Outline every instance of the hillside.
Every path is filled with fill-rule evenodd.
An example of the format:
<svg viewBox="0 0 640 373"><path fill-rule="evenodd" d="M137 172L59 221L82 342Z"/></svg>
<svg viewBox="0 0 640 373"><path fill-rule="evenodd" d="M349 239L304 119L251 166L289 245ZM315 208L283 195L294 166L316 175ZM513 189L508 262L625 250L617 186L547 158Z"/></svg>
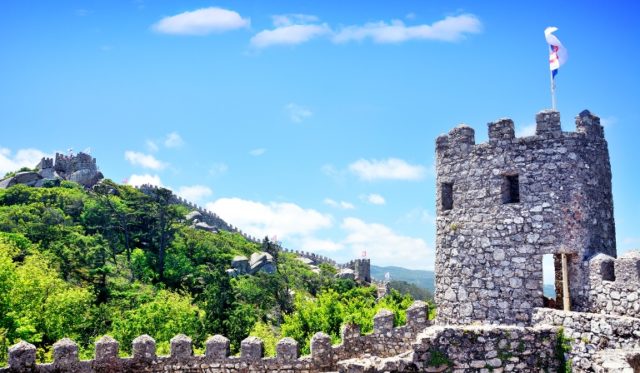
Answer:
<svg viewBox="0 0 640 373"><path fill-rule="evenodd" d="M173 193L161 187L144 193L134 188L103 180L88 189L74 182L63 180L37 187L18 184L0 190L0 366L5 365L7 348L22 339L37 346L38 361L51 361L51 344L67 336L79 344L81 358L89 357L93 350L93 342L102 335L110 335L120 342L120 349L125 354L130 352L132 339L143 334L149 334L157 341L159 354L167 354L171 337L183 333L193 338L195 348L201 349L208 336L221 333L230 339L232 352L237 352L241 341L251 334L265 339L265 353L273 356L277 339L284 336L296 338L303 352L308 353L310 336L321 330L339 341L341 324L347 320L358 323L364 332L371 331L373 315L382 307L397 311L398 320L404 320L404 311L412 302L411 298L395 292L376 303L376 287L360 287L352 280L335 278L336 268L322 263L315 272L291 253L287 253L266 239L261 243L254 243L235 232L203 230L188 220L189 207L171 202ZM227 272L235 255L249 256L263 250L272 256L275 269L272 273L262 272L232 276Z"/></svg>
<svg viewBox="0 0 640 373"><path fill-rule="evenodd" d="M433 271L408 269L394 266L388 266L386 267L371 265L371 277L379 281L384 280L385 276L385 273L389 273L392 281L394 280L407 282L428 290L433 293L435 289L435 279Z"/></svg>

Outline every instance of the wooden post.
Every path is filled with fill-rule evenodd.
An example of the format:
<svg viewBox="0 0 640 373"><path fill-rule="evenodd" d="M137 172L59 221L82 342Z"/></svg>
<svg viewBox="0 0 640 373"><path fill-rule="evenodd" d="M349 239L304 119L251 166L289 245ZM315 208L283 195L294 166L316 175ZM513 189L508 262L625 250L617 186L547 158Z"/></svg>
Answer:
<svg viewBox="0 0 640 373"><path fill-rule="evenodd" d="M570 299L568 279L568 273L567 254L563 253L561 254L562 262L562 271L563 293L563 311L570 311Z"/></svg>

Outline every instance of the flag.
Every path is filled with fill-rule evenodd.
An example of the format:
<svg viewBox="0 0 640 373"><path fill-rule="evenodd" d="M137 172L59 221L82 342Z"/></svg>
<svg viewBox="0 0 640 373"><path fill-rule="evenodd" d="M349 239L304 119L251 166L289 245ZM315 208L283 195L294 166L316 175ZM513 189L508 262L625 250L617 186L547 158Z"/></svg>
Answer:
<svg viewBox="0 0 640 373"><path fill-rule="evenodd" d="M568 54L566 49L559 40L553 33L558 30L557 27L549 27L544 30L546 40L550 47L550 53L549 58L550 68L552 75L554 79L558 72L560 66L566 62L568 58Z"/></svg>

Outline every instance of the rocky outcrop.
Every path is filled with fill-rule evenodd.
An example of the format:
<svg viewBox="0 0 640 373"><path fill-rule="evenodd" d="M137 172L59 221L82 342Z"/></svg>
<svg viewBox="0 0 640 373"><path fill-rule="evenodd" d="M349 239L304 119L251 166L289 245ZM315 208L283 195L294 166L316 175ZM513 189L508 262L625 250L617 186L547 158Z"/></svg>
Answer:
<svg viewBox="0 0 640 373"><path fill-rule="evenodd" d="M27 171L25 172L19 172L12 176L0 181L0 188L7 188L17 184L23 184L29 186L36 186L43 178L39 173L31 171Z"/></svg>
<svg viewBox="0 0 640 373"><path fill-rule="evenodd" d="M264 252L257 252L252 254L250 258L243 256L235 256L231 263L232 268L227 270L227 273L232 276L243 275L253 275L261 271L268 273L276 273L276 265L271 254Z"/></svg>
<svg viewBox="0 0 640 373"><path fill-rule="evenodd" d="M355 273L353 269L349 268L342 268L336 275L336 277L343 279L348 279L355 280Z"/></svg>

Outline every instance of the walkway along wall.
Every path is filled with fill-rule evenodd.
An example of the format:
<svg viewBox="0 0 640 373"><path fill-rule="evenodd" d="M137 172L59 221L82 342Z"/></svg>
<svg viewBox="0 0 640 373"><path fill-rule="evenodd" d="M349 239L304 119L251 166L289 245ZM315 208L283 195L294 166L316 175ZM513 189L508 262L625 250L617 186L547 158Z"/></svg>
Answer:
<svg viewBox="0 0 640 373"><path fill-rule="evenodd" d="M146 334L133 340L132 358L118 358L119 343L110 337L102 337L95 345L95 356L94 360L80 361L78 357L78 346L69 339L59 340L53 347L53 364L36 364L36 347L26 342L21 342L9 348L9 367L0 368L0 373L19 372L78 372L82 373L103 372L286 372L321 372L334 369L338 361L366 354L374 354L385 357L407 351L418 334L427 327L428 305L421 301L416 301L407 311L407 325L393 328L393 313L387 310L381 310L374 318L374 332L368 335L361 335L358 328L353 326L345 326L342 331L343 343L335 346L331 346L331 338L323 333L316 333L311 340L311 356L300 357L297 342L289 337L279 341L276 348L278 356L271 358L263 358L263 343L259 338L249 337L242 341L240 356L229 356L229 341L225 336L216 335L206 340L206 351L204 356L193 355L191 338L180 334L170 341L170 356L157 356L155 340Z"/></svg>

